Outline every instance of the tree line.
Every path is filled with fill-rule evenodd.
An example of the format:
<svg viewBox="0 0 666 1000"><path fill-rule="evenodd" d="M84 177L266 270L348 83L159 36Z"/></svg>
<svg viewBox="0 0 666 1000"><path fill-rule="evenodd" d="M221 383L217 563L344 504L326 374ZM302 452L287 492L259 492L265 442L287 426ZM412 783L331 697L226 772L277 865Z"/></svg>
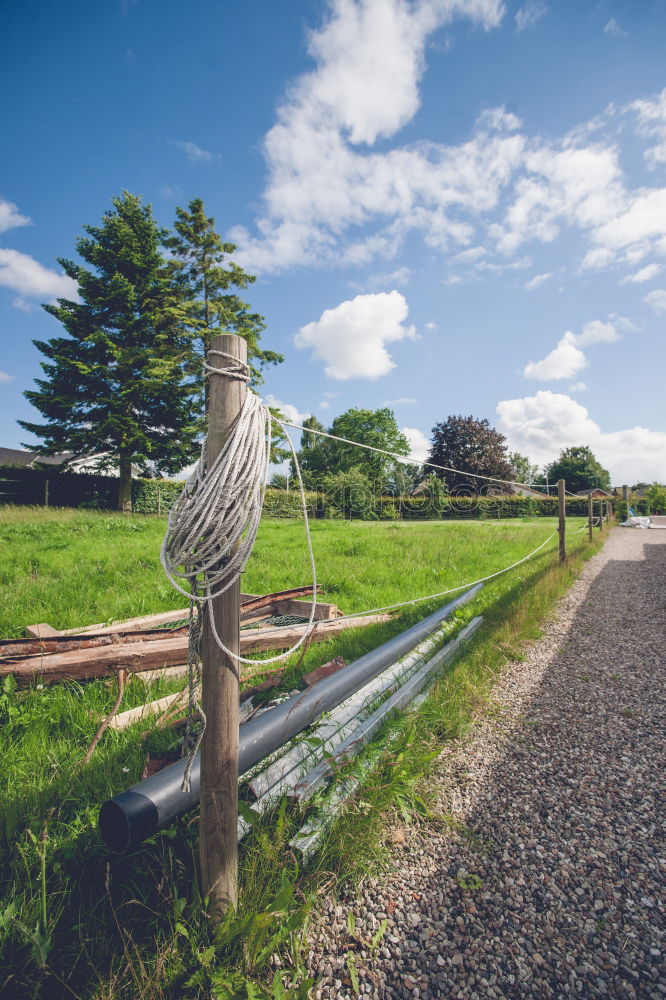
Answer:
<svg viewBox="0 0 666 1000"><path fill-rule="evenodd" d="M452 415L432 428L432 437L427 462L445 468L435 469L401 461L323 436L322 432L407 457L410 452L409 442L398 426L393 412L386 408L375 410L353 408L335 418L328 429L313 415L303 421L304 432L298 458L304 484L309 488L330 492L344 488L396 495L408 494L418 487L437 490L450 495L501 493L514 493L518 484L526 484L538 491L562 478L571 492L600 488L610 490L610 476L587 446L564 448L555 461L541 469L520 452L509 452L505 436L491 426L488 420L472 416ZM283 489L297 477L293 458L290 464L290 475L280 474L273 477L272 485Z"/></svg>

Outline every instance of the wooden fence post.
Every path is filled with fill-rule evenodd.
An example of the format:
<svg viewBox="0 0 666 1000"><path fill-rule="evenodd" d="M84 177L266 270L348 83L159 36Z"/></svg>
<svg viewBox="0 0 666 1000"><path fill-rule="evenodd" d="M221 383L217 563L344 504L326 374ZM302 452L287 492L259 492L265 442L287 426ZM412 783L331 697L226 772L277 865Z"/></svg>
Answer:
<svg viewBox="0 0 666 1000"><path fill-rule="evenodd" d="M593 535L593 502L592 495L590 492L588 495L588 535L589 541L592 541Z"/></svg>
<svg viewBox="0 0 666 1000"><path fill-rule="evenodd" d="M603 529L603 503L602 499L599 499L599 516L598 527L600 531Z"/></svg>
<svg viewBox="0 0 666 1000"><path fill-rule="evenodd" d="M49 480L46 476L44 484L44 506L47 507L49 506Z"/></svg>
<svg viewBox="0 0 666 1000"><path fill-rule="evenodd" d="M565 481L562 479L558 479L558 501L559 523L558 529L559 533L559 561L563 564L566 560L565 521L566 515Z"/></svg>
<svg viewBox="0 0 666 1000"><path fill-rule="evenodd" d="M201 783L199 849L203 892L208 898L209 914L214 923L219 922L229 907L237 907L238 752L239 726L239 663L220 649L207 622L202 635L202 708L207 720L201 748ZM242 407L247 390L245 382L212 373L209 380L209 401L207 459L209 467L220 453L230 430ZM238 655L240 648L240 579L211 603L218 635L227 648ZM247 361L247 343L240 336L225 334L212 337L211 351L221 351L243 362ZM217 354L209 353L208 363L219 370L227 367L227 362Z"/></svg>

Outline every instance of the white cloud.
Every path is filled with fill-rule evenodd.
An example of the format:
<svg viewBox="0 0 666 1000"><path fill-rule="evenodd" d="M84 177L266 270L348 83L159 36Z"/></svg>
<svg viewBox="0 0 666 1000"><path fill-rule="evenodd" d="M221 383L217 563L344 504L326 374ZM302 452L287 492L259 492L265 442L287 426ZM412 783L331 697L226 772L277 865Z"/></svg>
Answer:
<svg viewBox="0 0 666 1000"><path fill-rule="evenodd" d="M499 188L505 182L522 147L522 139L509 134L518 124L516 117L500 109L484 114L472 139L454 148L426 142L379 153L370 150L379 138L390 138L414 116L420 105L419 83L425 67L425 47L429 34L455 18L464 18L487 29L498 25L504 10L501 0L425 0L411 5L399 0L332 0L330 19L310 37L310 52L316 63L315 70L298 78L277 110L277 122L265 137L264 151L269 169L263 216L258 220L259 236L254 238L241 228L230 235L241 248L237 258L240 264L262 270L276 270L300 263L339 258L348 263L364 263L378 255L391 256L409 230L420 229L431 246L468 243L473 227L448 212L456 206L465 206L474 213L496 203ZM346 247L343 257L334 251L345 229L377 220L383 229Z"/></svg>
<svg viewBox="0 0 666 1000"><path fill-rule="evenodd" d="M202 148L195 143L190 141L178 141L174 144L184 151L188 160L191 165L196 165L209 164L215 161L219 160L220 156Z"/></svg>
<svg viewBox="0 0 666 1000"><path fill-rule="evenodd" d="M653 263L644 267L637 272L626 276L621 281L622 284L631 283L643 283L649 281L659 273L662 269L661 265Z"/></svg>
<svg viewBox="0 0 666 1000"><path fill-rule="evenodd" d="M526 290L532 290L538 287L547 281L553 276L553 272L546 272L548 273L538 274L524 284Z"/></svg>
<svg viewBox="0 0 666 1000"><path fill-rule="evenodd" d="M580 333L576 334L567 330L554 349L543 360L536 362L530 362L526 365L523 373L525 377L541 380L552 380L572 377L587 365L587 359L579 347L602 343L612 343L622 338L613 323L594 320L584 324ZM622 317L616 317L616 322L627 323Z"/></svg>
<svg viewBox="0 0 666 1000"><path fill-rule="evenodd" d="M320 409L325 410L329 410L330 408L330 403L326 400L325 399L321 401L319 405Z"/></svg>
<svg viewBox="0 0 666 1000"><path fill-rule="evenodd" d="M403 266L390 272L378 273L370 276L362 287L366 290L372 291L403 286L409 283L412 273L409 267Z"/></svg>
<svg viewBox="0 0 666 1000"><path fill-rule="evenodd" d="M577 345L586 346L597 343L610 343L618 341L621 337L613 323L594 320L584 324L580 334L573 336L573 340Z"/></svg>
<svg viewBox="0 0 666 1000"><path fill-rule="evenodd" d="M15 204L0 198L0 233L5 232L13 228L28 225L32 222L28 217L21 214Z"/></svg>
<svg viewBox="0 0 666 1000"><path fill-rule="evenodd" d="M576 374L585 367L587 363L584 353L575 346L573 334L568 331L549 354L540 361L536 362L531 361L526 365L523 373L525 377L540 380L548 380L569 378Z"/></svg>
<svg viewBox="0 0 666 1000"><path fill-rule="evenodd" d="M631 103L627 109L636 113L638 120L638 132L643 136L656 139L657 143L645 152L645 158L649 167L654 168L666 162L666 88L653 100L639 100Z"/></svg>
<svg viewBox="0 0 666 1000"><path fill-rule="evenodd" d="M658 289L649 293L645 296L643 301L651 307L657 315L666 312L666 290L662 289Z"/></svg>
<svg viewBox="0 0 666 1000"><path fill-rule="evenodd" d="M382 403L382 407L390 407L396 405L410 405L418 403L416 398L403 396L395 399L390 400L386 400Z"/></svg>
<svg viewBox="0 0 666 1000"><path fill-rule="evenodd" d="M5 371L0 371L0 383L8 383L14 380L14 376L4 372Z"/></svg>
<svg viewBox="0 0 666 1000"><path fill-rule="evenodd" d="M404 326L408 313L408 305L403 295L395 290L389 293L377 293L357 296L323 312L320 319L301 328L293 338L298 349L310 349L314 357L325 362L325 374L332 378L343 380L354 378L376 379L386 374L396 365L386 348L387 344L407 339L414 339L416 335L413 326Z"/></svg>
<svg viewBox="0 0 666 1000"><path fill-rule="evenodd" d="M425 324L426 329L430 332L436 331L438 327L436 323L432 321L430 321Z"/></svg>
<svg viewBox="0 0 666 1000"><path fill-rule="evenodd" d="M622 29L618 21L614 18L610 18L603 28L603 32L614 37L627 37L627 32Z"/></svg>
<svg viewBox="0 0 666 1000"><path fill-rule="evenodd" d="M60 298L67 298L71 300L78 300L78 287L75 281L64 274L45 267L28 255L12 249L0 249L0 284L17 292L22 296L34 297L50 301ZM26 304L19 300L19 308Z"/></svg>
<svg viewBox="0 0 666 1000"><path fill-rule="evenodd" d="M613 484L660 480L666 480L666 432L653 431L640 427L605 434L590 417L586 408L566 395L543 390L530 397L502 401L497 405L498 429L506 435L509 448L528 454L539 464L545 464L555 459L564 447L587 445L610 472Z"/></svg>
<svg viewBox="0 0 666 1000"><path fill-rule="evenodd" d="M410 448L410 457L415 460L421 462L426 460L430 451L430 442L423 432L416 428L402 427L401 431L407 438Z"/></svg>
<svg viewBox="0 0 666 1000"><path fill-rule="evenodd" d="M270 407L277 409L281 412L286 420L296 424L301 425L305 419L312 415L308 412L301 412L292 404L283 402L271 394L267 394L264 398L265 403Z"/></svg>
<svg viewBox="0 0 666 1000"><path fill-rule="evenodd" d="M585 382L579 381L581 382L572 383L569 387L569 392L577 392L584 391L588 388Z"/></svg>
<svg viewBox="0 0 666 1000"><path fill-rule="evenodd" d="M531 27L536 23L547 13L548 9L547 5L541 0L529 0L526 4L518 10L515 16L516 29L520 32Z"/></svg>

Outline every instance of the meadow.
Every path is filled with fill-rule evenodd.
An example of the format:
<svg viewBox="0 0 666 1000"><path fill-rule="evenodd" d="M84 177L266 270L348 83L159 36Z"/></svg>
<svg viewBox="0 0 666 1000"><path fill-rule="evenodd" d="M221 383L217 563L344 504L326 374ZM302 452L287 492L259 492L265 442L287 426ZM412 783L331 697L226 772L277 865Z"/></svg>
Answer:
<svg viewBox="0 0 666 1000"><path fill-rule="evenodd" d="M165 746L172 736L140 725L123 732L107 732L87 767L80 766L86 747L115 697L111 682L98 681L16 691L8 680L0 690L0 997L195 997L306 996L297 943L310 900L327 879L357 878L381 861L384 816L397 805L416 816L425 806L421 789L430 761L446 739L459 734L482 704L495 674L506 660L520 656L523 642L538 635L540 623L600 541L589 544L580 518L568 524L570 560L565 568L558 565L555 537L531 560L488 583L460 619L484 613L485 623L467 654L447 673L421 711L418 724L403 719L400 738L382 763L361 811L353 811L340 823L311 870L303 873L286 845L293 820L284 810L255 832L241 854L241 903L221 938L213 939L202 913L196 879L196 817L188 816L123 858L109 855L95 830L100 802L140 779L147 748ZM165 578L158 559L166 519L91 512L0 507L0 538L5 556L0 574L0 638L19 637L27 624L43 621L61 629L183 607L183 601ZM347 614L439 592L490 574L527 555L556 530L553 518L509 521L401 522L320 521L311 525L322 599L335 602ZM300 522L266 520L242 579L243 591L260 593L307 584L311 578L303 529ZM388 623L346 633L311 649L285 673L285 687L296 686L299 675L340 654L349 661L432 611L442 600L405 607ZM161 680L148 685L137 675L127 687L122 709L179 689L183 682ZM286 948L285 972L269 985L263 969L272 953Z"/></svg>

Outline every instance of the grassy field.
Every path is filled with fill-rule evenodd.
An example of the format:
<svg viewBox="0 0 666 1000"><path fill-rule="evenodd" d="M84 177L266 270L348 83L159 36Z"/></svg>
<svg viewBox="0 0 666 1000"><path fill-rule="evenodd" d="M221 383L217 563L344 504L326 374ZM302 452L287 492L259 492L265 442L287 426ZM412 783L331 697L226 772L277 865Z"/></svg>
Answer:
<svg viewBox="0 0 666 1000"><path fill-rule="evenodd" d="M285 816L266 833L258 831L242 855L242 909L217 951L201 913L196 888L196 829L190 816L123 859L108 856L95 831L100 802L139 779L148 745L160 744L161 734L141 734L142 725L123 733L107 732L86 769L79 766L86 747L115 697L110 683L102 681L15 692L7 682L0 691L0 997L250 997L249 981L261 982L260 955L285 945L274 926L280 910L275 901L275 881L285 880L280 905L296 927L305 914L302 899L321 885L324 870L356 878L380 852L382 816L396 802L418 804L417 787L440 743L466 725L503 661L520 654L521 642L538 634L538 625L599 542L590 547L580 519L570 523L570 565L557 566L555 538L532 560L489 583L466 614L486 614L486 623L472 649L447 676L424 708L416 730L405 722L399 768L394 754L383 763L385 780L374 782L362 815L353 816L335 832L312 873L298 875L292 854L284 849L291 821ZM27 623L48 622L59 629L181 607L182 600L164 578L158 557L164 519L71 511L0 508L0 537L5 555L0 576L0 636L18 637ZM492 573L528 554L556 529L552 519L517 521L409 523L316 521L312 528L319 580L327 596L346 612L355 612L447 589ZM266 521L243 579L243 590L258 593L309 583L309 567L301 523ZM297 671L302 673L339 654L350 660L424 616L442 601L411 606L387 624L345 634L308 651ZM127 686L123 709L179 688L178 682L153 682L149 687L138 676ZM291 934L291 966L298 981L299 959ZM285 683L292 687L297 681L293 664ZM278 985L256 996L280 996ZM263 920L247 923L263 907Z"/></svg>

